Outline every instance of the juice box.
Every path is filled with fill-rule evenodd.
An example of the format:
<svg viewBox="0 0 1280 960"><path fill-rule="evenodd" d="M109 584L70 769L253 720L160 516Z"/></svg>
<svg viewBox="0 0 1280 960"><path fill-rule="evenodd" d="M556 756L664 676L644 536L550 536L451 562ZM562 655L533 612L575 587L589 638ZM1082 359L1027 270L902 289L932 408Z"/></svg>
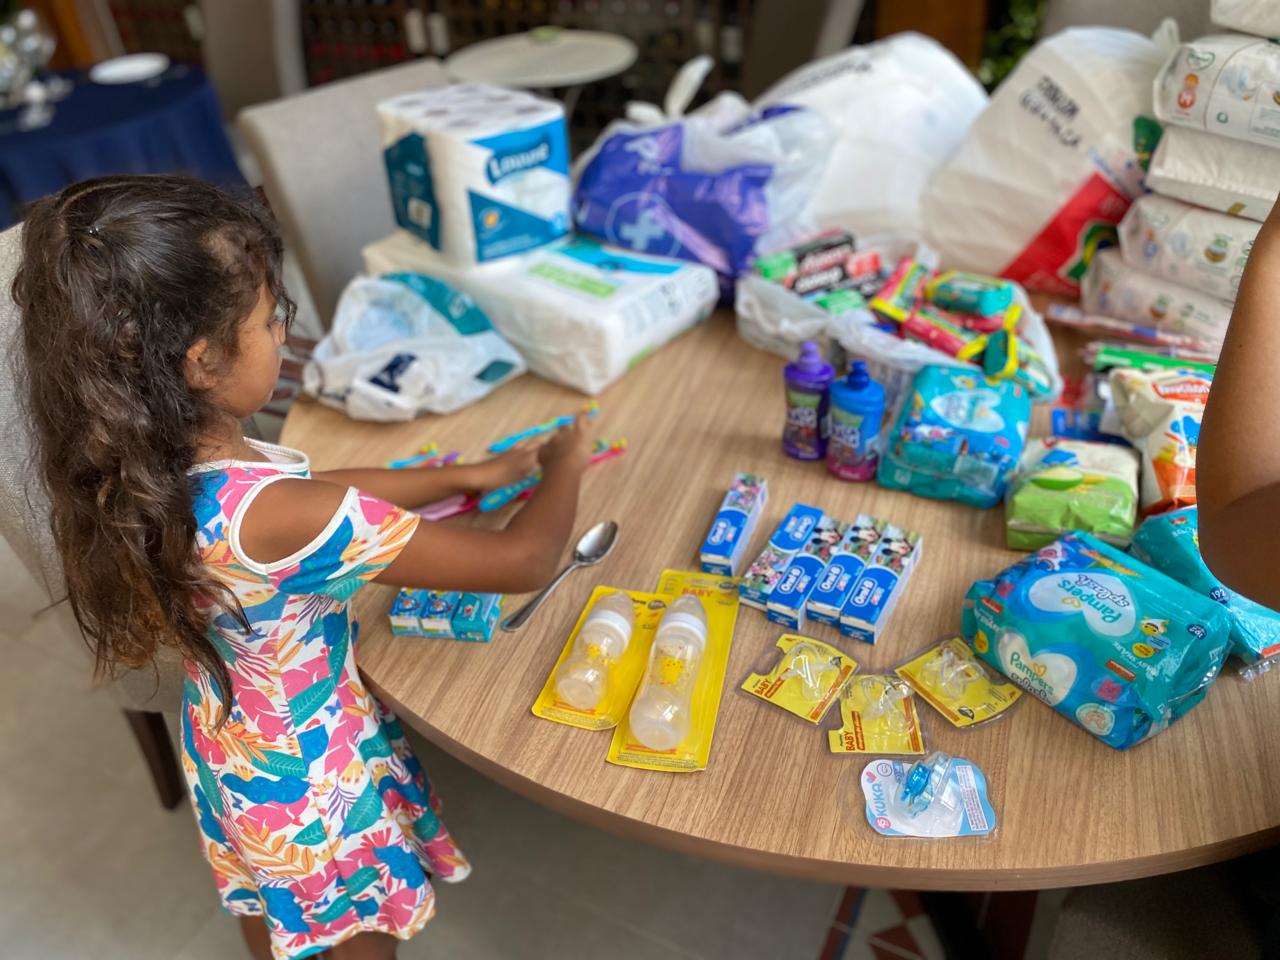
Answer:
<svg viewBox="0 0 1280 960"><path fill-rule="evenodd" d="M790 510L770 538L765 547L748 569L741 582L739 590L742 603L764 611L767 607L769 596L773 588L780 579L791 560L805 544L813 530L823 517L823 510L797 502Z"/></svg>
<svg viewBox="0 0 1280 960"><path fill-rule="evenodd" d="M767 480L761 476L739 472L725 497L701 548L700 557L702 572L734 577L767 501Z"/></svg>
<svg viewBox="0 0 1280 960"><path fill-rule="evenodd" d="M839 628L843 634L870 643L876 642L919 559L922 547L922 539L919 534L904 531L894 525L885 525L873 558L866 568L841 612Z"/></svg>
<svg viewBox="0 0 1280 960"><path fill-rule="evenodd" d="M405 636L415 636L419 634L422 602L427 591L419 590L402 589L393 602L389 616L391 630L394 635Z"/></svg>
<svg viewBox="0 0 1280 960"><path fill-rule="evenodd" d="M501 613L502 594L491 594L461 593L451 619L453 639L472 642L489 642Z"/></svg>
<svg viewBox="0 0 1280 960"><path fill-rule="evenodd" d="M424 595L420 609L418 636L430 638L453 639L452 618L461 595L457 592L421 591Z"/></svg>
<svg viewBox="0 0 1280 960"><path fill-rule="evenodd" d="M767 610L768 619L796 630L805 622L805 605L832 553L848 528L848 524L825 515L814 528L803 548L792 558L782 576L769 595Z"/></svg>
<svg viewBox="0 0 1280 960"><path fill-rule="evenodd" d="M841 612L865 568L872 561L885 523L874 517L862 513L848 529L833 552L831 560L823 571L806 604L808 618L821 623L838 626Z"/></svg>

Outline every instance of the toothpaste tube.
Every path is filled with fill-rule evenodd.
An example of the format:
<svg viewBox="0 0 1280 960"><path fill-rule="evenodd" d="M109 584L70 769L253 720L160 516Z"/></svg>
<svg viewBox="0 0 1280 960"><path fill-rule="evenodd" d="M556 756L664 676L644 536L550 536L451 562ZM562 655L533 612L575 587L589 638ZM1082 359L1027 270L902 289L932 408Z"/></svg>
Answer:
<svg viewBox="0 0 1280 960"><path fill-rule="evenodd" d="M451 619L452 634L455 640L474 642L489 642L501 612L502 594L491 594L461 593Z"/></svg>
<svg viewBox="0 0 1280 960"><path fill-rule="evenodd" d="M899 323L905 321L915 307L931 275L931 270L925 264L911 256L905 256L898 261L891 276L871 302L872 309L886 318Z"/></svg>
<svg viewBox="0 0 1280 960"><path fill-rule="evenodd" d="M922 539L919 534L907 532L888 524L883 530L873 558L866 568L841 612L839 626L842 634L874 644L882 634L892 611L919 559L922 547Z"/></svg>
<svg viewBox="0 0 1280 960"><path fill-rule="evenodd" d="M946 271L933 278L925 287L925 295L931 302L945 309L986 317L1002 313L1013 302L1014 288L1009 281L993 277L959 271Z"/></svg>
<svg viewBox="0 0 1280 960"><path fill-rule="evenodd" d="M935 307L924 305L911 311L900 323L905 334L956 359L969 360L981 354L987 345L987 337L965 329L953 316Z"/></svg>
<svg viewBox="0 0 1280 960"><path fill-rule="evenodd" d="M780 579L792 559L805 545L814 529L824 517L821 509L797 502L791 509L770 538L766 546L748 569L739 586L740 598L742 603L762 610L766 609L770 593Z"/></svg>
<svg viewBox="0 0 1280 960"><path fill-rule="evenodd" d="M768 619L792 629L797 629L805 622L805 607L809 596L816 586L820 576L848 527L847 524L824 515L814 528L802 549L791 560L769 596L766 611Z"/></svg>
<svg viewBox="0 0 1280 960"><path fill-rule="evenodd" d="M848 530L836 548L830 561L822 573L806 604L808 618L821 623L838 626L841 612L865 568L875 554L884 524L874 517L861 513Z"/></svg>
<svg viewBox="0 0 1280 960"><path fill-rule="evenodd" d="M725 496L714 521L702 545L700 553L701 568L703 572L735 577L767 499L767 482L763 476L739 473Z"/></svg>

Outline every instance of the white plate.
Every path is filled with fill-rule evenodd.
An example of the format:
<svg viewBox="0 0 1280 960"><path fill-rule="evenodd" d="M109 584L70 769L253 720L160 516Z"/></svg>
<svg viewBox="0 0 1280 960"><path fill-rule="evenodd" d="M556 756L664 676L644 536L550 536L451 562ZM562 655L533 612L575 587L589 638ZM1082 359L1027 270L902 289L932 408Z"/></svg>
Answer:
<svg viewBox="0 0 1280 960"><path fill-rule="evenodd" d="M168 69L170 61L166 55L158 53L141 53L116 58L98 63L89 70L89 78L94 82L102 84L123 84L143 81L160 75Z"/></svg>

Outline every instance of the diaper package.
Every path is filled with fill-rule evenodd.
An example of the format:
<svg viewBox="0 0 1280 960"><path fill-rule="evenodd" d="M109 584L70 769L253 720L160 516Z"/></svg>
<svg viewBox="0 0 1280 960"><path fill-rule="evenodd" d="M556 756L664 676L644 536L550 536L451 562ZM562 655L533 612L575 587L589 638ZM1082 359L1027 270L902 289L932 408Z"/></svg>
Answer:
<svg viewBox="0 0 1280 960"><path fill-rule="evenodd" d="M1167 124L1186 126L1219 135L1272 146L1280 146L1280 56L1280 47L1266 39L1240 34L1223 33L1208 36L1181 45L1160 71L1154 87L1154 104L1156 116Z"/></svg>
<svg viewBox="0 0 1280 960"><path fill-rule="evenodd" d="M1198 507L1188 507L1150 518L1143 522L1134 538L1131 551L1135 556L1195 591L1223 605L1230 616L1231 651L1246 664L1246 668L1256 668L1261 662L1280 655L1280 614L1230 590L1215 577L1201 557L1198 539Z"/></svg>
<svg viewBox="0 0 1280 960"><path fill-rule="evenodd" d="M876 479L885 486L939 499L953 499L980 507L994 506L1004 496L1006 480L1020 459L1029 425L1031 402L1026 389L1012 380L995 380L957 367L927 366L919 372L892 432L888 436Z"/></svg>
<svg viewBox="0 0 1280 960"><path fill-rule="evenodd" d="M1139 463L1135 451L1118 445L1048 437L1030 440L1022 464L1010 484L1006 505L1006 539L1010 549L1033 550L1043 547L1065 533L1080 529L1123 548L1132 536L1137 511Z"/></svg>
<svg viewBox="0 0 1280 960"><path fill-rule="evenodd" d="M1171 197L1212 210L1261 222L1265 220L1274 203L1280 183L1280 150L1241 140L1237 140L1178 126L1167 126L1164 131L1147 172L1147 186L1160 195Z"/></svg>
<svg viewBox="0 0 1280 960"><path fill-rule="evenodd" d="M535 249L567 234L570 224L569 150L563 105L522 91L480 84L458 84L395 97L379 103L377 111L396 222L454 262L469 264L490 261Z"/></svg>
<svg viewBox="0 0 1280 960"><path fill-rule="evenodd" d="M1134 203L1120 225L1120 246L1124 260L1133 267L1187 286L1213 297L1234 301L1243 271L1259 228L1256 222L1192 206L1181 201L1149 193Z"/></svg>
<svg viewBox="0 0 1280 960"><path fill-rule="evenodd" d="M1151 371L1121 368L1111 371L1109 382L1116 412L1125 436L1140 450L1142 457L1141 492L1141 511L1144 516L1195 503L1195 465L1201 419L1212 383L1211 375L1196 370L1176 369Z"/></svg>
<svg viewBox="0 0 1280 960"><path fill-rule="evenodd" d="M402 232L364 248L366 271L375 274L410 270L440 279L470 295L535 374L590 395L598 394L642 359L709 315L719 295L714 273L706 267L612 249L585 238L567 240L527 255L474 267L460 267L435 254L426 244Z"/></svg>
<svg viewBox="0 0 1280 960"><path fill-rule="evenodd" d="M1027 691L1113 748L1123 750L1159 732L1200 701L1223 664L1229 640L1230 621L1227 611L1219 604L1088 534L1069 534L991 579L976 582L966 594L962 618L963 635L980 657Z"/></svg>
<svg viewBox="0 0 1280 960"><path fill-rule="evenodd" d="M1136 324L1151 325L1196 338L1215 351L1220 347L1229 324L1233 305L1232 301L1211 296L1160 277L1153 276L1126 263L1117 249L1106 249L1096 253L1084 278L1080 305L1087 312L1116 318Z"/></svg>
<svg viewBox="0 0 1280 960"><path fill-rule="evenodd" d="M1210 0L1210 15L1212 22L1216 25L1266 38L1280 37L1280 10L1273 0Z"/></svg>

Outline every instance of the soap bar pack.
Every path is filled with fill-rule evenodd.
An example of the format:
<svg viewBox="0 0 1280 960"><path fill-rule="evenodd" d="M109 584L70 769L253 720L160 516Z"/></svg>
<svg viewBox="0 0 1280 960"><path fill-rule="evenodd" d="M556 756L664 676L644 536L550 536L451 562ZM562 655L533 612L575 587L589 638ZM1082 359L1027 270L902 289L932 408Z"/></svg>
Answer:
<svg viewBox="0 0 1280 960"><path fill-rule="evenodd" d="M840 615L839 628L842 634L874 644L882 634L895 606L919 560L922 549L922 538L918 533L908 532L892 525L886 525L883 529L874 556L854 588Z"/></svg>
<svg viewBox="0 0 1280 960"><path fill-rule="evenodd" d="M702 572L735 576L767 500L767 482L764 477L739 472L725 497L701 548L700 559Z"/></svg>
<svg viewBox="0 0 1280 960"><path fill-rule="evenodd" d="M770 593L780 579L792 559L806 543L811 533L823 517L823 510L801 503L793 505L764 548L748 569L739 586L741 603L763 610L766 609Z"/></svg>
<svg viewBox="0 0 1280 960"><path fill-rule="evenodd" d="M873 558L883 530L883 522L874 517L862 513L847 530L809 597L806 608L809 619L829 625L838 625L841 612L865 568Z"/></svg>

